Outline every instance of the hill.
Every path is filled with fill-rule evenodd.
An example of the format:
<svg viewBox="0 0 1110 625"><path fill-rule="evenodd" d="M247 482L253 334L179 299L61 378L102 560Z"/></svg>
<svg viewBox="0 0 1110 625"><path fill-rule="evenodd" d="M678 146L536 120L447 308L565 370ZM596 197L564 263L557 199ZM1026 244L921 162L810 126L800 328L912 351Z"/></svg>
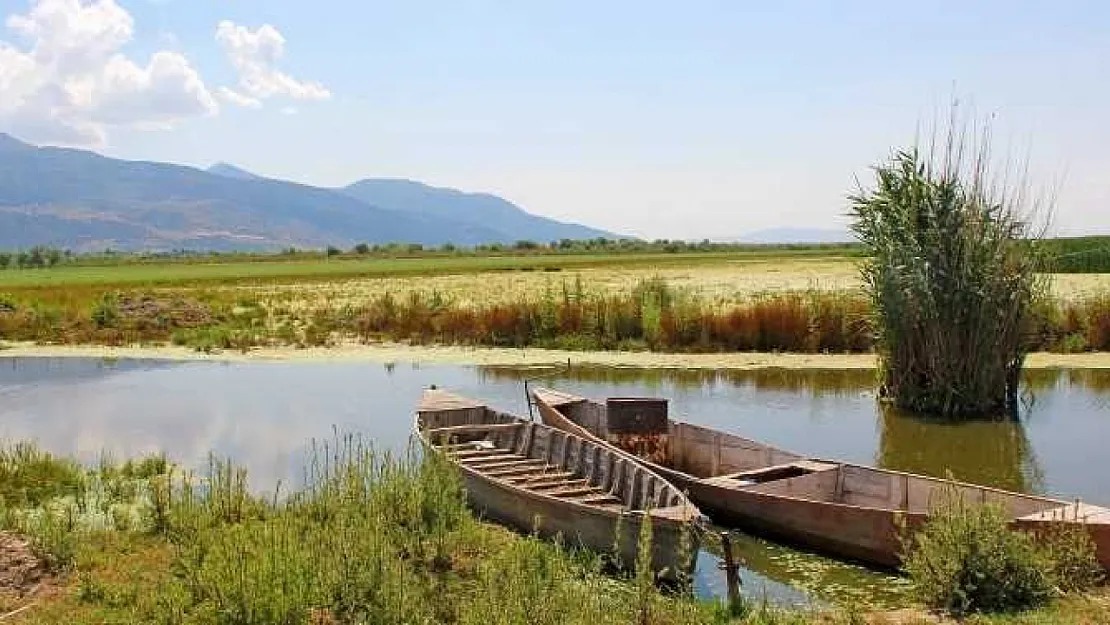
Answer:
<svg viewBox="0 0 1110 625"><path fill-rule="evenodd" d="M408 242L435 245L451 242L462 245L514 241L527 236L465 218L466 211L459 211L459 220L418 210L384 208L345 192L261 177L224 163L207 170L166 163L113 159L85 150L32 146L0 132L0 249L25 248L35 245L49 245L81 251L195 249L199 250L272 249L287 247L351 246L357 243ZM565 230L556 229L543 235L541 241L560 237Z"/></svg>
<svg viewBox="0 0 1110 625"><path fill-rule="evenodd" d="M484 193L468 193L455 189L434 187L415 181L400 179L364 179L340 189L345 194L377 206L410 214L447 220L468 222L497 229L505 241L529 240L544 242L563 239L620 238L612 233L576 224L562 222L530 214L518 206L500 197Z"/></svg>
<svg viewBox="0 0 1110 625"><path fill-rule="evenodd" d="M205 170L209 173L215 174L230 178L249 180L265 179L263 177L243 169L227 163L221 162L213 165Z"/></svg>

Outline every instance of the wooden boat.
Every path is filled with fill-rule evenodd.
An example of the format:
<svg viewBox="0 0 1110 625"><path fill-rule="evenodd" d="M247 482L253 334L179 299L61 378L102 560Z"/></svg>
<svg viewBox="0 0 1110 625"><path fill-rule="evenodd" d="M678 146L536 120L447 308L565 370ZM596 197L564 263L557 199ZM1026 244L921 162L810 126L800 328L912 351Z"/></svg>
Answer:
<svg viewBox="0 0 1110 625"><path fill-rule="evenodd" d="M926 520L931 506L945 488L954 488L965 501L998 504L1011 516L1011 527L1035 532L1055 522L1081 524L1093 539L1101 565L1110 571L1110 509L930 477L833 461L811 459L735 435L669 419L665 399L613 398L604 403L549 389L534 389L532 396L544 423L638 458L646 466L689 494L690 498L716 522L733 524L817 550L885 567L899 566L901 524L912 531Z"/></svg>
<svg viewBox="0 0 1110 625"><path fill-rule="evenodd" d="M535 532L546 538L560 537L565 544L612 554L619 535L619 563L627 567L634 566L642 523L650 520L652 532L652 567L661 580L672 581L693 571L700 530L707 520L682 492L631 458L589 440L494 410L481 403L437 389L424 392L417 410L415 431L425 449L443 453L461 472L470 506L485 517L526 533Z"/></svg>

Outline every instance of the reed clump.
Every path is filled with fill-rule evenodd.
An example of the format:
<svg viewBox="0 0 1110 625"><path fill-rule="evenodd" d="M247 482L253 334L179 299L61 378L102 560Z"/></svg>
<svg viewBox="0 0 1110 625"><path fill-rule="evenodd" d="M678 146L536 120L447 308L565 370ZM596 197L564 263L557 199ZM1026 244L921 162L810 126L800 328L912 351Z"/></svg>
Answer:
<svg viewBox="0 0 1110 625"><path fill-rule="evenodd" d="M863 287L872 302L883 395L900 408L913 412L954 416L998 414L1015 407L1021 368L1027 353L1035 346L1030 339L1036 301L1047 294L1047 281L1039 272L1039 256L1034 246L1035 235L1025 219L1033 210L1024 188L1010 188L991 179L988 135L972 140L953 118L940 144L925 152L917 147L897 152L889 162L876 167L876 186L850 197L853 228L871 256L862 264Z"/></svg>

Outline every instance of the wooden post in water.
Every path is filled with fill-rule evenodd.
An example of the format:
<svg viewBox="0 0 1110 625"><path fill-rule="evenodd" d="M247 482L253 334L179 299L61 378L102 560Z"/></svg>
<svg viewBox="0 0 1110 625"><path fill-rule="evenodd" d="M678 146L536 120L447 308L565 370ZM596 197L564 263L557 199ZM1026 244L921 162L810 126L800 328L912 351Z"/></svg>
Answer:
<svg viewBox="0 0 1110 625"><path fill-rule="evenodd" d="M730 534L726 531L721 531L720 536L724 559L721 565L725 572L726 580L728 603L730 609L734 609L740 605L740 580L738 570L739 564L733 554Z"/></svg>

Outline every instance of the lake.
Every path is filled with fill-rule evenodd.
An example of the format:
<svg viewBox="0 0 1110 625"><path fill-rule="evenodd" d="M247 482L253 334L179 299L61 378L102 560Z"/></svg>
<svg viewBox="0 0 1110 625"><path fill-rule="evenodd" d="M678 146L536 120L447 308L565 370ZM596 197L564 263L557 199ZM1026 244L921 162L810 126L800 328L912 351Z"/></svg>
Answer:
<svg viewBox="0 0 1110 625"><path fill-rule="evenodd" d="M840 459L944 477L948 471L957 478L1014 490L1080 498L1095 504L1110 505L1110 476L1093 466L1110 438L1110 371L1035 371L1026 375L1019 418L957 424L902 415L877 404L872 371L808 370L710 371L607 368L531 369L409 364L238 363L38 358L0 358L0 439L33 439L49 450L93 462L105 453L119 458L160 451L189 466L202 467L211 451L247 467L254 487L271 490L275 483L300 484L304 459L313 439L332 438L337 431L363 434L384 450L404 451L409 444L413 408L422 390L431 384L490 402L495 407L527 415L523 379L548 374L539 382L597 398L615 395L651 395L669 398L672 416L747 436L811 456ZM857 600L881 606L895 603L907 584L902 579L783 547L753 537L739 536L739 548L747 565L742 575L746 594L782 603L803 603L812 599ZM704 596L723 593L723 580L711 548L700 555L696 587Z"/></svg>

